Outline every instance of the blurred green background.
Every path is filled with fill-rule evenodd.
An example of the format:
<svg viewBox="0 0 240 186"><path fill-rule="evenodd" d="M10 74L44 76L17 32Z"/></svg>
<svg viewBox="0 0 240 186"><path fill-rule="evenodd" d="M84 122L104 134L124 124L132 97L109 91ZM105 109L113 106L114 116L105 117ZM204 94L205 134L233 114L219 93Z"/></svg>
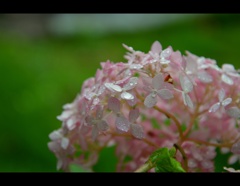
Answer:
<svg viewBox="0 0 240 186"><path fill-rule="evenodd" d="M114 62L125 61L123 57L126 51L122 46L122 42L138 50L148 52L153 42L157 39L165 48L171 44L174 50L179 50L183 53L187 50L199 56L216 59L219 65L226 63L234 64L236 68L240 68L239 58L240 32L240 14L120 14L56 14L1 14L0 19L0 103L0 172L56 172L56 159L53 153L49 151L47 144L49 140L48 134L61 126L61 122L57 120L56 116L60 115L64 104L72 102L79 91L84 80L95 75L96 70L100 67L100 63L109 59ZM221 171L226 162L226 156L217 156L216 161L220 162L215 171ZM101 165L102 160L96 167L96 171L111 171L113 166L107 168ZM113 150L103 152L107 155L113 153Z"/></svg>

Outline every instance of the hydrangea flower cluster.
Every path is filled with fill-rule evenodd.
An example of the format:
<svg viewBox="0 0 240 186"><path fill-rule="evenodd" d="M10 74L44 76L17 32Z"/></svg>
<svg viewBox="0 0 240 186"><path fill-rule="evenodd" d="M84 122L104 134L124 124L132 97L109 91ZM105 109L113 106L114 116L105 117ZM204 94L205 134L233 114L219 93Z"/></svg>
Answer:
<svg viewBox="0 0 240 186"><path fill-rule="evenodd" d="M215 60L198 56L186 51L186 55L182 55L179 51L174 51L171 45L164 50L159 42L155 40L148 53L135 50L132 47L122 44L127 51L125 58L127 62L101 62L101 69L97 70L95 76L88 79L83 83L81 91L71 103L64 105L62 114L56 118L62 122L62 127L49 134L51 140L48 144L49 149L56 155L58 161L57 168L69 172L69 165L73 163L90 170L97 163L100 151L105 147L116 145L116 155L119 160L115 171L134 171L148 160L149 155L157 149L163 147L172 148L176 143L179 148L175 156L187 172L214 172L214 160L217 148L226 149L231 152L230 163L234 163L240 159L240 132L239 128L240 108L240 78L239 71L230 64L225 64L219 67Z"/></svg>

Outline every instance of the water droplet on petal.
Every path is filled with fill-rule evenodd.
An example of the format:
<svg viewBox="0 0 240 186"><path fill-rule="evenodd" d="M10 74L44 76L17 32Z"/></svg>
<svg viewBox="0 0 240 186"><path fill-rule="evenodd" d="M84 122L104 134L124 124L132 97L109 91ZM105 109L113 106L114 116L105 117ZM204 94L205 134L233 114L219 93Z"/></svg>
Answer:
<svg viewBox="0 0 240 186"><path fill-rule="evenodd" d="M122 92L121 97L123 99L129 100L133 100L134 98L135 97L131 94L127 92Z"/></svg>
<svg viewBox="0 0 240 186"><path fill-rule="evenodd" d="M144 101L144 105L149 108L154 107L152 106L156 105L157 101L157 97L155 95L154 97L152 93L150 94L146 97Z"/></svg>
<svg viewBox="0 0 240 186"><path fill-rule="evenodd" d="M116 119L115 123L118 130L125 132L127 132L128 131L130 126L129 122L126 118L122 116L118 116Z"/></svg>
<svg viewBox="0 0 240 186"><path fill-rule="evenodd" d="M207 73L208 72L203 71L202 72L198 72L198 78L199 78L201 82L205 83L209 83L213 81L213 80L212 76Z"/></svg>
<svg viewBox="0 0 240 186"><path fill-rule="evenodd" d="M131 124L131 132L133 136L139 139L145 138L144 137L144 131L141 125L137 124Z"/></svg>
<svg viewBox="0 0 240 186"><path fill-rule="evenodd" d="M129 113L129 120L132 124L132 122L136 121L136 120L139 116L139 109L132 109Z"/></svg>

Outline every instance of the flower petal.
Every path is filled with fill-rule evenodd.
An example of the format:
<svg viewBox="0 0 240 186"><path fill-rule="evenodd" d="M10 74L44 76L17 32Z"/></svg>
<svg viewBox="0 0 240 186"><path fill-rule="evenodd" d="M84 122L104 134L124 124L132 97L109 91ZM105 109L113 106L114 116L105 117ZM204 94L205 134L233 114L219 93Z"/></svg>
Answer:
<svg viewBox="0 0 240 186"><path fill-rule="evenodd" d="M113 92L122 92L122 88L118 85L116 85L112 83L106 83L104 84L106 88Z"/></svg>
<svg viewBox="0 0 240 186"><path fill-rule="evenodd" d="M156 105L157 101L157 98L155 94L151 93L145 98L144 103L144 105L149 108L154 107L152 106Z"/></svg>
<svg viewBox="0 0 240 186"><path fill-rule="evenodd" d="M233 85L233 81L230 77L225 74L222 74L221 77L222 81L226 83L226 84Z"/></svg>
<svg viewBox="0 0 240 186"><path fill-rule="evenodd" d="M110 97L108 101L108 108L114 112L117 113L120 111L120 102L117 98L113 97Z"/></svg>
<svg viewBox="0 0 240 186"><path fill-rule="evenodd" d="M209 112L211 113L212 112L216 112L220 107L220 102L218 102L216 103L210 107Z"/></svg>
<svg viewBox="0 0 240 186"><path fill-rule="evenodd" d="M219 103L220 102L222 102L225 97L225 93L224 89L221 89L218 94Z"/></svg>
<svg viewBox="0 0 240 186"><path fill-rule="evenodd" d="M98 132L98 127L97 126L93 126L92 131L92 137L93 141L95 141L98 135L99 131Z"/></svg>
<svg viewBox="0 0 240 186"><path fill-rule="evenodd" d="M194 106L190 97L188 94L183 94L183 97L185 105L191 108L195 107Z"/></svg>
<svg viewBox="0 0 240 186"><path fill-rule="evenodd" d="M164 99L169 99L173 98L173 95L171 91L167 89L162 89L157 91L158 96L159 96Z"/></svg>
<svg viewBox="0 0 240 186"><path fill-rule="evenodd" d="M137 84L138 82L138 78L136 77L132 77L132 79L131 77L129 81L123 88L125 91L133 89Z"/></svg>
<svg viewBox="0 0 240 186"><path fill-rule="evenodd" d="M209 83L213 81L213 79L211 75L204 71L200 71L202 72L198 72L198 74L197 74L200 81L204 83Z"/></svg>
<svg viewBox="0 0 240 186"><path fill-rule="evenodd" d="M180 73L179 77L182 90L186 93L187 93L191 92L193 88L193 84L192 83L189 79L188 77L184 76L181 74Z"/></svg>
<svg viewBox="0 0 240 186"><path fill-rule="evenodd" d="M132 124L135 120L136 122L136 120L139 116L139 109L132 109L129 113L129 120Z"/></svg>
<svg viewBox="0 0 240 186"><path fill-rule="evenodd" d="M63 149L67 149L67 148L69 144L69 139L65 137L63 137L61 141L61 146Z"/></svg>
<svg viewBox="0 0 240 186"><path fill-rule="evenodd" d="M160 53L162 50L162 46L159 41L155 41L152 45L151 47L151 51L154 53L160 54Z"/></svg>
<svg viewBox="0 0 240 186"><path fill-rule="evenodd" d="M162 86L163 88L164 79L162 74L157 74L152 80L152 84L153 88L156 88L154 89L159 90Z"/></svg>
<svg viewBox="0 0 240 186"><path fill-rule="evenodd" d="M133 100L134 98L135 97L131 94L127 92L122 92L121 94L121 98L127 100Z"/></svg>
<svg viewBox="0 0 240 186"><path fill-rule="evenodd" d="M223 106L226 106L232 102L232 98L226 98L222 103Z"/></svg>
<svg viewBox="0 0 240 186"><path fill-rule="evenodd" d="M226 110L226 111L229 116L235 118L240 118L240 109L237 107L232 107Z"/></svg>
<svg viewBox="0 0 240 186"><path fill-rule="evenodd" d="M126 132L129 130L130 125L128 120L123 116L118 116L116 119L115 124L117 129L121 131Z"/></svg>
<svg viewBox="0 0 240 186"><path fill-rule="evenodd" d="M137 124L131 124L131 132L134 137L140 139L144 138L144 131L141 125Z"/></svg>
<svg viewBox="0 0 240 186"><path fill-rule="evenodd" d="M231 151L232 153L240 155L240 139L239 141L233 144L231 148Z"/></svg>

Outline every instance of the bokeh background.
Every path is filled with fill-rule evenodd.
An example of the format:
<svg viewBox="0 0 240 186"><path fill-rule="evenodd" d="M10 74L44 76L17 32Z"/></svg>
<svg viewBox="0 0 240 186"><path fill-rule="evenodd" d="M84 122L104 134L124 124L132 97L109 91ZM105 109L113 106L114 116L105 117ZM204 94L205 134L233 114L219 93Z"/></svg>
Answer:
<svg viewBox="0 0 240 186"><path fill-rule="evenodd" d="M59 128L62 124L55 117L61 114L63 105L72 101L80 90L84 80L95 75L96 70L100 67L100 63L109 60L116 62L125 61L123 57L126 51L122 46L122 42L138 50L148 52L152 43L157 40L166 48L171 45L174 50L179 50L183 53L187 50L197 55L215 59L220 66L224 63L234 64L236 68L240 68L239 50L240 46L240 14L0 14L0 21L0 149L0 172L56 172L56 158L49 150L47 146L49 139L48 135L54 130ZM112 148L108 151L105 151L99 164L95 167L95 171L114 171L111 162ZM216 157L217 162L216 171L221 171L227 160L227 155ZM110 166L106 166L106 157ZM112 157L112 163L117 160Z"/></svg>

